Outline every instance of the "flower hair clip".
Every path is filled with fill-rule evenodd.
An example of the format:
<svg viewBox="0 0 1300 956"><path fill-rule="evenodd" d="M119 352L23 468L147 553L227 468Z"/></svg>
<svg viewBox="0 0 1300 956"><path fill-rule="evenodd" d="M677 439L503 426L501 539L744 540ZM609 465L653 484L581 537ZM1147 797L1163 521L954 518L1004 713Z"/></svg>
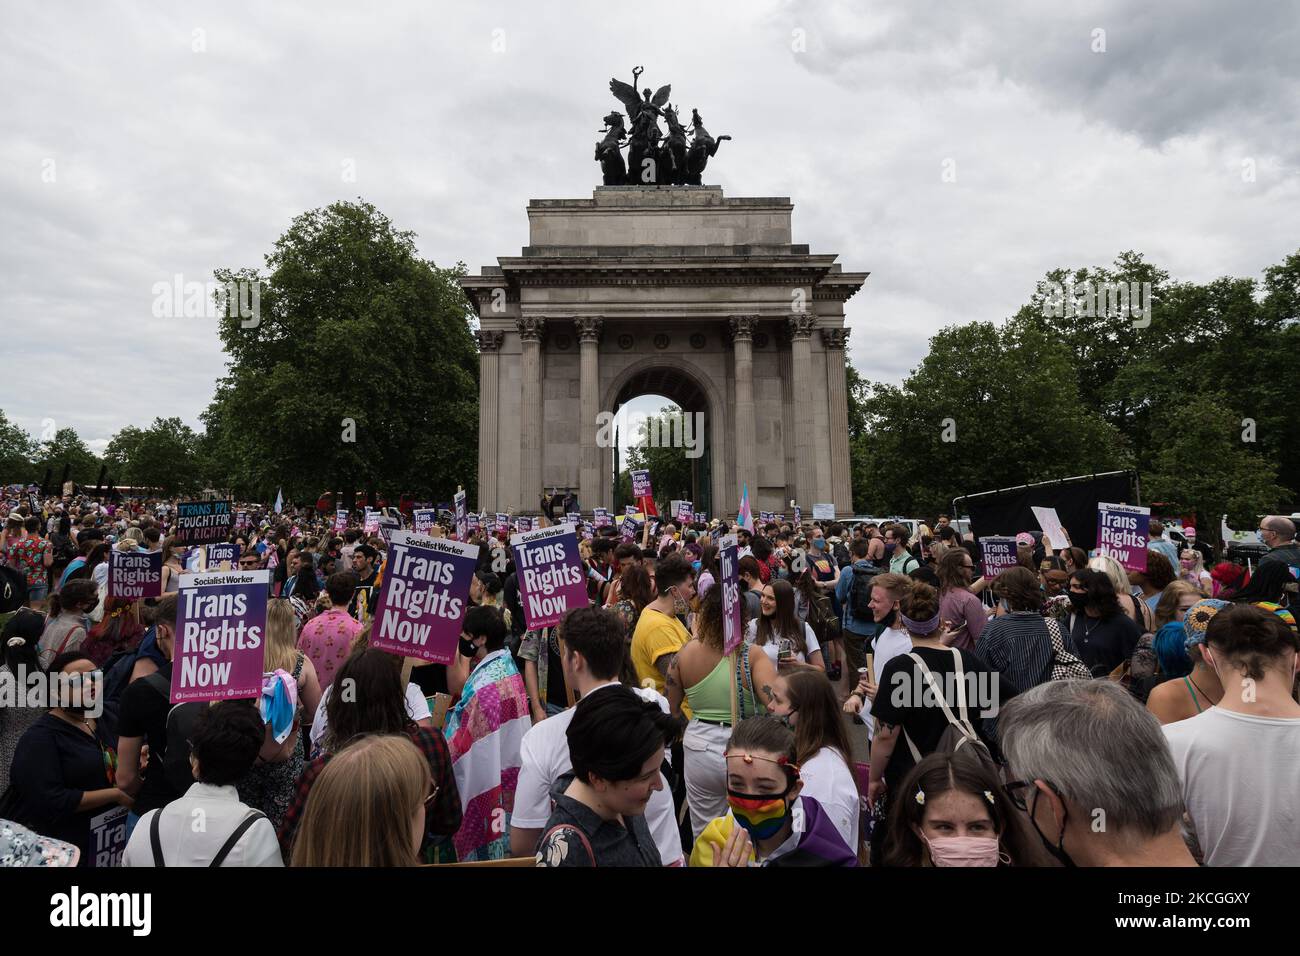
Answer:
<svg viewBox="0 0 1300 956"><path fill-rule="evenodd" d="M995 802L993 793L989 790L983 791L985 797L990 804L990 805L994 805Z"/></svg>
<svg viewBox="0 0 1300 956"><path fill-rule="evenodd" d="M924 791L918 790L915 796L915 799L918 804L924 806L926 798Z"/></svg>

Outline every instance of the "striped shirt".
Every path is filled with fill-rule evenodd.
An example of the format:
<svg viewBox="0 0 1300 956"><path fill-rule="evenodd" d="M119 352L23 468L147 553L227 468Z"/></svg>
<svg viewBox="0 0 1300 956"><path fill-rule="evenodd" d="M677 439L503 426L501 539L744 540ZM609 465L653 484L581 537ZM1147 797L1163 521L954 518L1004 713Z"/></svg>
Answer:
<svg viewBox="0 0 1300 956"><path fill-rule="evenodd" d="M1036 610L1007 613L991 619L983 630L975 646L975 652L991 668L999 672L1021 692L1051 679L1051 669L1054 658L1050 632L1044 619Z"/></svg>

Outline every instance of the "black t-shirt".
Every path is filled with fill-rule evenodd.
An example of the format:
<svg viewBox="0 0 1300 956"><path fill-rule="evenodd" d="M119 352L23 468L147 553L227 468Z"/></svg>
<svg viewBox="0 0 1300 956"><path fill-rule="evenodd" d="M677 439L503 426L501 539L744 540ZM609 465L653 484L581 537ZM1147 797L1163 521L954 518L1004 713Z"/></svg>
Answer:
<svg viewBox="0 0 1300 956"><path fill-rule="evenodd" d="M364 592L366 596L366 608L368 614L373 614L375 601L377 596L374 592L374 585L378 575L378 570L374 569L366 578L360 580L348 608L350 616L357 616L359 595Z"/></svg>
<svg viewBox="0 0 1300 956"><path fill-rule="evenodd" d="M91 866L95 860L90 827L92 819L112 809L113 804L78 813L77 808L85 792L105 789L114 785L108 774L104 752L113 753L115 743L103 721L96 723L96 738L50 713L45 713L29 728L18 742L11 770L11 783L16 801L11 814L15 820L40 834L74 844L81 849L80 866Z"/></svg>
<svg viewBox="0 0 1300 956"><path fill-rule="evenodd" d="M1133 655L1142 632L1133 619L1122 611L1103 618L1090 618L1083 614L1074 615L1071 637L1080 658L1090 669L1094 677L1104 677Z"/></svg>
<svg viewBox="0 0 1300 956"><path fill-rule="evenodd" d="M921 670L907 654L892 658L885 666L870 714L882 723L902 727L923 757L934 751L949 723L942 708L933 699ZM999 707L1018 693L1016 687L971 651L960 650L964 674L967 719L996 756L993 720ZM914 646L913 651L923 660L931 672L954 716L960 716L957 704L954 657L951 650ZM906 740L900 735L885 770L884 778L890 791L896 791L907 773L916 764Z"/></svg>
<svg viewBox="0 0 1300 956"><path fill-rule="evenodd" d="M123 692L118 728L120 737L140 737L150 747L149 760L143 773L143 783L132 809L137 815L164 806L181 795L167 780L163 764L167 749L167 718L171 708L168 692L161 692L156 680L141 678L129 684ZM157 672L170 684L172 663L168 662Z"/></svg>

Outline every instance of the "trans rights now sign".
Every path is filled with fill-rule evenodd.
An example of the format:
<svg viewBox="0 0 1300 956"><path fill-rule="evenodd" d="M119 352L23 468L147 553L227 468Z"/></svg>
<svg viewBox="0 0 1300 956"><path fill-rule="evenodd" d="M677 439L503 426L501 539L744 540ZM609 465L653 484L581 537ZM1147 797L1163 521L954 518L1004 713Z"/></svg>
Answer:
<svg viewBox="0 0 1300 956"><path fill-rule="evenodd" d="M526 627L530 630L557 625L570 609L589 606L586 580L575 527L571 524L565 524L512 535L510 540L516 562L521 602L524 610Z"/></svg>

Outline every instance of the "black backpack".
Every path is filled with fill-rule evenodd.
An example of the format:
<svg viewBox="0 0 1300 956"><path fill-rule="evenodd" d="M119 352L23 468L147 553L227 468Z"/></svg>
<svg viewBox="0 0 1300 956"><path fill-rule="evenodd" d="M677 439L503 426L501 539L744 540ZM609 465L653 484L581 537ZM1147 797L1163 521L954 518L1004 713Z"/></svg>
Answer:
<svg viewBox="0 0 1300 956"><path fill-rule="evenodd" d="M870 607L871 593L875 577L881 573L881 569L874 566L861 566L856 564L851 568L853 577L849 599L849 609L853 619L861 621L874 621L874 614Z"/></svg>
<svg viewBox="0 0 1300 956"><path fill-rule="evenodd" d="M847 546L841 541L833 544L833 555L838 566L842 569L852 564L852 556Z"/></svg>

